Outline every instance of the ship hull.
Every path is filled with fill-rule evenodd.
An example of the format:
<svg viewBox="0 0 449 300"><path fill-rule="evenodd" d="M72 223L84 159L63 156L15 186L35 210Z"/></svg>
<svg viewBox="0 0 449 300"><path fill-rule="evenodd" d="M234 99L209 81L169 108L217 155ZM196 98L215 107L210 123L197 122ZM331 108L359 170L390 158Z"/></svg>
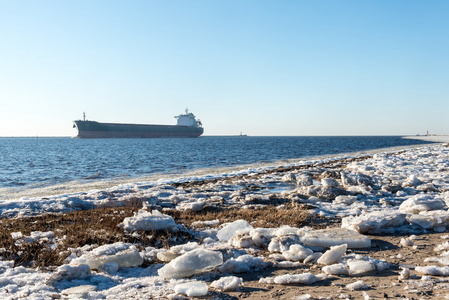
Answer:
<svg viewBox="0 0 449 300"><path fill-rule="evenodd" d="M180 138L187 137L195 138L200 136L204 131L202 127L171 125L155 125L133 124L107 123L102 123L94 121L74 121L75 125L78 130L77 138L155 138L178 137Z"/></svg>

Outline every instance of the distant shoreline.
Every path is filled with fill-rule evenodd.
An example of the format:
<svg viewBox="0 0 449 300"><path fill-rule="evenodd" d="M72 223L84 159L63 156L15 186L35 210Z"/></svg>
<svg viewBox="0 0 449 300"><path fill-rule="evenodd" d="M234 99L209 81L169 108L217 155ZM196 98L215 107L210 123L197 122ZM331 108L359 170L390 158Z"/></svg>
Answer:
<svg viewBox="0 0 449 300"><path fill-rule="evenodd" d="M428 135L424 135L422 136L405 136L402 138L410 139L426 141L439 143L449 143L449 135L432 135L426 136Z"/></svg>

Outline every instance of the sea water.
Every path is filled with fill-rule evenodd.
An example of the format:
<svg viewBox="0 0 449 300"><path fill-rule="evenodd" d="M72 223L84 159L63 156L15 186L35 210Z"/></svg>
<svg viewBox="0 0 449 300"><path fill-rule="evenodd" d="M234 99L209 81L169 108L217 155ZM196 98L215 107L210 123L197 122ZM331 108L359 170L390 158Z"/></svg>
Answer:
<svg viewBox="0 0 449 300"><path fill-rule="evenodd" d="M93 182L109 182L136 181L163 176L178 176L197 170L210 170L233 167L237 169L241 166L264 163L268 164L277 162L318 156L428 143L423 141L406 139L397 136L299 137L243 137L239 136L223 137L204 136L199 138L127 139L85 139L63 138L0 138L0 199L11 198L22 191L57 186L64 193L64 188L76 184L87 184Z"/></svg>

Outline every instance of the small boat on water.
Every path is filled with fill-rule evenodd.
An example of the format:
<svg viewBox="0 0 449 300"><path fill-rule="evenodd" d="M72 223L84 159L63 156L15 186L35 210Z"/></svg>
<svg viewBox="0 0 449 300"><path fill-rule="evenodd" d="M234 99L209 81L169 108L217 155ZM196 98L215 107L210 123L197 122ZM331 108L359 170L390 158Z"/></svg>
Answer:
<svg viewBox="0 0 449 300"><path fill-rule="evenodd" d="M95 121L86 120L85 113L83 113L83 120L75 120L73 127L78 129L78 133L77 138L151 138L174 137L199 137L204 131L201 121L196 119L195 115L186 109L184 114L176 116L177 121L177 125L134 124L110 123L103 123Z"/></svg>

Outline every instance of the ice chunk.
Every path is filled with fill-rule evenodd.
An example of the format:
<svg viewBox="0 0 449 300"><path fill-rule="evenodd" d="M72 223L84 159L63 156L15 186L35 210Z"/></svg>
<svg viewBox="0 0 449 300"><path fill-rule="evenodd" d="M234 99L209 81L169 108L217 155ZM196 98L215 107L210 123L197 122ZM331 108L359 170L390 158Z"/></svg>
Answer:
<svg viewBox="0 0 449 300"><path fill-rule="evenodd" d="M430 266L427 266L423 267L416 267L415 270L417 272L429 275L438 276L448 276L449 274L449 267Z"/></svg>
<svg viewBox="0 0 449 300"><path fill-rule="evenodd" d="M271 240L273 235L273 229L265 228L257 228L250 231L249 234L250 235L252 239L254 244L258 247L267 247Z"/></svg>
<svg viewBox="0 0 449 300"><path fill-rule="evenodd" d="M449 241L448 241L444 243L439 245L438 246L434 248L434 251L438 252L439 251L448 250L449 248Z"/></svg>
<svg viewBox="0 0 449 300"><path fill-rule="evenodd" d="M91 276L91 271L88 265L86 264L83 264L79 265L65 265L59 266L56 270L49 278L47 282L49 284L53 284L58 281L65 280L79 279L83 279Z"/></svg>
<svg viewBox="0 0 449 300"><path fill-rule="evenodd" d="M228 277L223 277L218 280L212 282L210 286L221 291L234 291L238 289L243 283L243 279L235 276L226 276Z"/></svg>
<svg viewBox="0 0 449 300"><path fill-rule="evenodd" d="M311 263L315 263L323 254L320 252L314 252L314 253L305 258L303 262L304 264Z"/></svg>
<svg viewBox="0 0 449 300"><path fill-rule="evenodd" d="M296 177L295 174L289 173L285 175L280 179L284 182L290 182L295 181Z"/></svg>
<svg viewBox="0 0 449 300"><path fill-rule="evenodd" d="M416 175L410 175L402 184L402 186L407 187L415 187L423 183L422 181L418 179Z"/></svg>
<svg viewBox="0 0 449 300"><path fill-rule="evenodd" d="M274 277L268 277L259 279L259 283L263 283L272 284L274 283L279 284L299 284L310 285L318 281L322 280L327 277L324 274L320 276L321 275L315 276L314 274L310 273L304 273L300 274L294 274L296 275L287 274Z"/></svg>
<svg viewBox="0 0 449 300"><path fill-rule="evenodd" d="M97 291L97 287L93 285L80 285L82 286L77 286L65 289L61 291L61 294L70 296L70 298L74 298L79 299L88 298L88 293Z"/></svg>
<svg viewBox="0 0 449 300"><path fill-rule="evenodd" d="M349 273L348 267L347 265L342 263L337 263L339 264L335 264L324 266L322 269L322 271L330 275L348 275Z"/></svg>
<svg viewBox="0 0 449 300"><path fill-rule="evenodd" d="M176 285L174 288L175 293L179 294L183 294L189 297L198 297L207 295L208 291L208 287L206 283L197 281L191 281L193 282L188 282Z"/></svg>
<svg viewBox="0 0 449 300"><path fill-rule="evenodd" d="M346 228L351 230L355 230L360 233L376 234L388 232L394 232L395 228L402 226L406 220L406 214L395 212L390 212L377 211L369 213L360 215L361 216L352 216L346 217L342 219L342 228Z"/></svg>
<svg viewBox="0 0 449 300"><path fill-rule="evenodd" d="M282 252L282 254L287 260L296 261L302 261L314 252L308 248L306 248L299 244L294 244L292 245L291 245L288 251L287 251Z"/></svg>
<svg viewBox="0 0 449 300"><path fill-rule="evenodd" d="M20 232L11 232L11 237L15 240L19 239L23 237L23 234Z"/></svg>
<svg viewBox="0 0 449 300"><path fill-rule="evenodd" d="M291 300L311 300L313 299L311 295L309 294L302 294L304 295L296 296Z"/></svg>
<svg viewBox="0 0 449 300"><path fill-rule="evenodd" d="M449 255L441 255L443 256L435 257L430 257L425 259L424 262L437 262L444 265L448 266L449 264Z"/></svg>
<svg viewBox="0 0 449 300"><path fill-rule="evenodd" d="M217 238L221 241L229 241L230 238L237 233L242 233L251 231L253 228L247 221L243 220L237 220L227 225L220 230L219 230L217 234Z"/></svg>
<svg viewBox="0 0 449 300"><path fill-rule="evenodd" d="M267 265L261 257L255 257L251 255L243 255L236 258L231 258L226 261L223 265L219 267L219 271L223 273L245 273L249 272L253 270L259 270L264 269Z"/></svg>
<svg viewBox="0 0 449 300"><path fill-rule="evenodd" d="M313 247L323 247L327 248L331 246L339 245L343 244L347 244L349 248L367 248L371 247L371 241L369 237L363 235L356 232L352 230L341 228L331 228L327 229L307 231L301 238L302 245Z"/></svg>
<svg viewBox="0 0 449 300"><path fill-rule="evenodd" d="M300 244L301 242L300 237L297 235L290 235L286 236L274 237L271 241L268 246L268 251L273 252L281 252L288 251L291 245L296 244Z"/></svg>
<svg viewBox="0 0 449 300"><path fill-rule="evenodd" d="M284 225L274 230L274 231L273 235L277 237L286 236L292 236L297 235L298 229L299 228L288 226L289 225Z"/></svg>
<svg viewBox="0 0 449 300"><path fill-rule="evenodd" d="M139 252L135 246L129 243L117 242L118 243L104 245L94 249L93 250L82 255L80 258L72 260L72 264L76 264L78 262L85 262L92 269L97 269L101 266L108 263L117 263L120 268L131 267L135 267L139 266L143 263L143 259L140 255Z"/></svg>
<svg viewBox="0 0 449 300"><path fill-rule="evenodd" d="M333 202L337 204L343 204L350 205L357 201L357 196L339 195L341 196L337 196Z"/></svg>
<svg viewBox="0 0 449 300"><path fill-rule="evenodd" d="M414 245L414 243L408 238L402 238L400 242L400 245L403 247L409 247Z"/></svg>
<svg viewBox="0 0 449 300"><path fill-rule="evenodd" d="M347 248L347 244L342 244L344 245L334 246L329 249L331 250L326 251L317 261L318 264L329 265L335 264L346 252Z"/></svg>
<svg viewBox="0 0 449 300"><path fill-rule="evenodd" d="M369 285L365 284L362 280L360 280L353 283L346 285L346 289L347 288L353 291L360 290L364 290L369 288Z"/></svg>
<svg viewBox="0 0 449 300"><path fill-rule="evenodd" d="M309 186L313 184L313 180L311 176L307 174L301 174L296 176L297 180L297 185L300 186Z"/></svg>
<svg viewBox="0 0 449 300"><path fill-rule="evenodd" d="M207 203L204 201L198 201L194 202L184 202L180 204L176 207L179 210L185 211L187 210L194 211L198 211L202 210Z"/></svg>
<svg viewBox="0 0 449 300"><path fill-rule="evenodd" d="M375 270L375 266L370 261L360 260L354 260L348 262L349 272L350 275L362 274L373 271Z"/></svg>
<svg viewBox="0 0 449 300"><path fill-rule="evenodd" d="M159 275L165 278L182 278L191 276L195 274L211 271L212 270L223 263L223 258L221 253L219 252L207 250L201 248L197 248L178 257L174 259L163 267L158 271Z"/></svg>
<svg viewBox="0 0 449 300"><path fill-rule="evenodd" d="M98 267L98 271L108 274L113 274L117 273L120 267L118 263L116 262L109 262L111 263L106 263Z"/></svg>
<svg viewBox="0 0 449 300"><path fill-rule="evenodd" d="M321 184L326 188L332 188L339 187L339 185L340 185L338 181L332 178L322 178L321 180Z"/></svg>
<svg viewBox="0 0 449 300"><path fill-rule="evenodd" d="M236 248L248 248L256 246L251 236L247 233L238 233L234 235L228 240L229 244Z"/></svg>
<svg viewBox="0 0 449 300"><path fill-rule="evenodd" d="M410 269L408 268L404 268L400 273L400 275L398 277L399 280L405 280L410 278Z"/></svg>
<svg viewBox="0 0 449 300"><path fill-rule="evenodd" d="M407 216L407 221L412 224L417 225L425 229L434 229L437 227L447 227L449 224L449 212L445 210L433 210L431 211L422 211L418 214L414 214Z"/></svg>
<svg viewBox="0 0 449 300"><path fill-rule="evenodd" d="M141 209L132 217L125 218L123 222L119 225L125 230L129 232L143 230L147 231L158 230L173 230L176 228L176 224L173 218L167 215L163 214L156 210L154 210L151 212Z"/></svg>
<svg viewBox="0 0 449 300"><path fill-rule="evenodd" d="M417 214L423 211L440 210L445 207L445 202L441 199L437 197L433 197L429 195L418 194L405 201L400 205L399 209L401 212L408 213Z"/></svg>
<svg viewBox="0 0 449 300"><path fill-rule="evenodd" d="M190 243L174 246L172 247L168 250L162 250L158 251L157 255L157 259L164 262L169 262L175 258L185 253L193 250L199 247L198 243L194 242L188 242Z"/></svg>

